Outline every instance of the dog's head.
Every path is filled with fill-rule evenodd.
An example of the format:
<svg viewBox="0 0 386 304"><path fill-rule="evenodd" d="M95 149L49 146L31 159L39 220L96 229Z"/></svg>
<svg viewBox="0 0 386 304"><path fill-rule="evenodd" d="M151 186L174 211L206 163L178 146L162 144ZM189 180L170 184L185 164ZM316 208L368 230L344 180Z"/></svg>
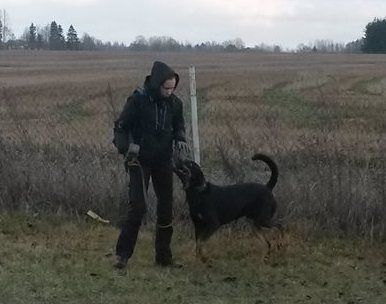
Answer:
<svg viewBox="0 0 386 304"><path fill-rule="evenodd" d="M196 187L202 187L205 183L205 179L202 171L199 165L193 161L189 160L183 160L175 164L174 171L182 182L184 191L185 190L190 189Z"/></svg>

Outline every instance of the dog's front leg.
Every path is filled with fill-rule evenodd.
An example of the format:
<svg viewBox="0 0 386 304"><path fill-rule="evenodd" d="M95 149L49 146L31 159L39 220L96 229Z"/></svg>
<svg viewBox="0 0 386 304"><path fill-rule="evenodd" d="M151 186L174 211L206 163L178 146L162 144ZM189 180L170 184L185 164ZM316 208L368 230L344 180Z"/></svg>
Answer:
<svg viewBox="0 0 386 304"><path fill-rule="evenodd" d="M195 222L195 227L196 249L196 258L201 260L204 263L208 261L204 248L204 244L216 230L217 229L217 225L211 224L213 225L207 225L209 224L199 221L201 222Z"/></svg>
<svg viewBox="0 0 386 304"><path fill-rule="evenodd" d="M197 238L196 239L196 259L198 259L202 261L203 262L205 262L206 259L203 253L203 247L202 240L201 240Z"/></svg>
<svg viewBox="0 0 386 304"><path fill-rule="evenodd" d="M206 259L203 252L203 243L202 236L203 238L202 228L200 224L201 223L195 223L195 231L196 249L196 259L198 259L205 263Z"/></svg>

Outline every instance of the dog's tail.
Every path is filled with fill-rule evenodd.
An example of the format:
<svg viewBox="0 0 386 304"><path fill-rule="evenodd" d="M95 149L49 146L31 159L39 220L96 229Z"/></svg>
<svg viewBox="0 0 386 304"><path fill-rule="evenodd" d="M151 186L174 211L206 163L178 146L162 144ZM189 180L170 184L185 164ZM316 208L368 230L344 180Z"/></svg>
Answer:
<svg viewBox="0 0 386 304"><path fill-rule="evenodd" d="M252 160L260 160L266 163L270 169L271 171L271 176L266 186L272 190L275 186L277 182L279 173L278 170L278 168L275 162L269 157L263 154L255 154L252 158Z"/></svg>

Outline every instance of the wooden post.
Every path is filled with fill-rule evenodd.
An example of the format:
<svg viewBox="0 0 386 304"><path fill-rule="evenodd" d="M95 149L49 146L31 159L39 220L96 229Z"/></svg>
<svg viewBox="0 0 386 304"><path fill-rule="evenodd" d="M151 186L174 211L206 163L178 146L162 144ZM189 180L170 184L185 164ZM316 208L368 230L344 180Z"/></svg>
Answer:
<svg viewBox="0 0 386 304"><path fill-rule="evenodd" d="M196 89L195 70L195 66L191 66L189 69L190 83L190 88L191 110L191 119L192 127L193 145L193 149L194 161L198 164L200 164L200 152L199 143L198 122L197 104Z"/></svg>

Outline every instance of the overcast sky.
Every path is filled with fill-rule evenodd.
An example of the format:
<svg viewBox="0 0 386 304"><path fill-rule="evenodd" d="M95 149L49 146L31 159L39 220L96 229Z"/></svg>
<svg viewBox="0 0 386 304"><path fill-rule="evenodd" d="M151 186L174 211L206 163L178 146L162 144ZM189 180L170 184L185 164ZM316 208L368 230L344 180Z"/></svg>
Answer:
<svg viewBox="0 0 386 304"><path fill-rule="evenodd" d="M365 25L376 17L382 18L386 17L386 0L166 0L4 0L0 0L0 9L5 9L9 15L10 27L18 38L32 22L36 25L43 26L54 20L63 26L65 34L72 23L80 36L85 32L104 41L118 41L128 44L135 40L136 36L142 35L148 38L152 36L170 36L181 42L197 43L207 41L221 42L239 37L250 47L261 43L274 44L294 48L300 43L312 42L318 39L329 39L335 42L347 42L355 40L363 36Z"/></svg>

